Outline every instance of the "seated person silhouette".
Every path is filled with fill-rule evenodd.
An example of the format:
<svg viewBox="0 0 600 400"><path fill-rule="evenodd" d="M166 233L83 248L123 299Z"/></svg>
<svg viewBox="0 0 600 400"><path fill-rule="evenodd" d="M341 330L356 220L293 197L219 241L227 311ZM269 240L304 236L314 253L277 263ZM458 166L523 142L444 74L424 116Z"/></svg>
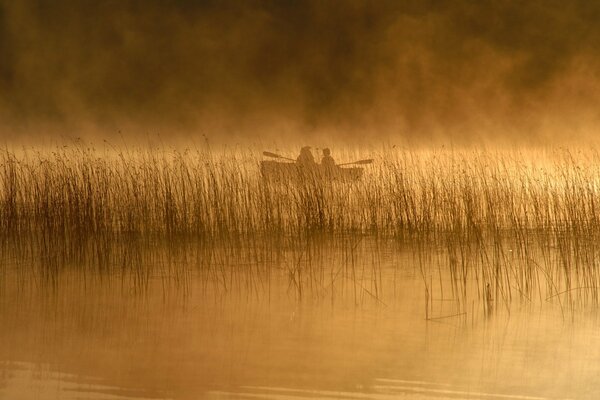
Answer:
<svg viewBox="0 0 600 400"><path fill-rule="evenodd" d="M337 166L336 165L335 161L331 155L331 152L329 148L325 148L324 150L323 148L323 156L321 162L321 166L325 167L327 169L333 169Z"/></svg>
<svg viewBox="0 0 600 400"><path fill-rule="evenodd" d="M297 158L297 163L302 166L307 167L312 167L316 165L314 158L310 150L310 146L306 146L302 147L299 155Z"/></svg>

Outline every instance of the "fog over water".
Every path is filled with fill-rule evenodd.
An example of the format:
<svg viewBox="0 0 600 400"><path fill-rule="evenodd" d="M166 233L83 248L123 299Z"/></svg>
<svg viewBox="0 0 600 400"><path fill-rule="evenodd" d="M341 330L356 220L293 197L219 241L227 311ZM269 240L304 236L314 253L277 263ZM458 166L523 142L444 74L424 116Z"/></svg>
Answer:
<svg viewBox="0 0 600 400"><path fill-rule="evenodd" d="M143 0L72 1L0 0L0 399L286 399L598 399L600 366L600 151L600 101L600 4L587 1L435 1Z"/></svg>
<svg viewBox="0 0 600 400"><path fill-rule="evenodd" d="M248 1L108 1L97 3L60 0L55 2L28 0L14 2L0 1L0 139L5 142L32 142L69 137L112 139L160 135L166 142L184 142L206 135L213 141L248 141L277 138L308 140L327 137L348 142L378 139L411 143L432 142L515 142L531 144L595 139L599 125L598 96L598 54L600 5L584 1L565 2L547 1L479 3L461 0L442 3L424 1L334 2Z"/></svg>

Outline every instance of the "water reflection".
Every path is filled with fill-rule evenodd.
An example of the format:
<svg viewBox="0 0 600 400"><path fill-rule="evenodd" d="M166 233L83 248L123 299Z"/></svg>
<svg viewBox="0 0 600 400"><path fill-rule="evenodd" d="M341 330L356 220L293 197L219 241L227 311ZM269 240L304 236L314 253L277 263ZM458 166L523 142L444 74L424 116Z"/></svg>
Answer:
<svg viewBox="0 0 600 400"><path fill-rule="evenodd" d="M542 294L541 301L519 301L517 295L507 308L498 289L492 286L490 297L478 295L476 262L472 261L469 280L457 287L446 251L429 247L423 254L402 243L369 238L320 240L298 244L251 241L217 247L194 241L166 245L158 242L115 244L98 257L96 246L50 255L34 248L21 249L5 243L0 288L0 398L80 399L201 398L472 398L493 399L598 398L600 391L595 379L600 371L600 320L594 309L575 302L571 308ZM51 259L53 271L41 273Z"/></svg>
<svg viewBox="0 0 600 400"><path fill-rule="evenodd" d="M467 388L456 387L449 384L419 381L412 381L388 379L377 379L377 384L372 387L373 391L369 393L316 390L308 390L272 387L244 387L238 392L224 392L214 391L209 393L211 398L252 398L275 399L331 398L338 399L395 399L399 398L406 399L458 399L462 398L477 399L504 399L535 400L545 400L547 397L541 397L492 393L484 393L471 391Z"/></svg>
<svg viewBox="0 0 600 400"><path fill-rule="evenodd" d="M52 369L51 365L43 364L35 364L23 362L2 362L2 385L0 389L0 394L7 399L51 399L58 398L67 400L84 398L98 400L107 400L112 399L116 400L135 399L139 400L162 399L170 398L168 393L162 393L158 391L150 392L144 389L130 389L106 385L98 378L74 374L63 373Z"/></svg>

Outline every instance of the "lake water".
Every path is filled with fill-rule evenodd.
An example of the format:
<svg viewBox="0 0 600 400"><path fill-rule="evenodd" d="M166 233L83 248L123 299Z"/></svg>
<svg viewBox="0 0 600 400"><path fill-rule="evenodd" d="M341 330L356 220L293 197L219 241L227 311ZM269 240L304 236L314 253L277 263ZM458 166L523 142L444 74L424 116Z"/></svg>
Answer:
<svg viewBox="0 0 600 400"><path fill-rule="evenodd" d="M220 248L186 244L176 249L163 244L136 247L129 242L100 257L94 244L85 251L56 254L14 246L4 247L0 283L0 399L196 399L200 398L285 399L327 398L352 399L600 399L600 316L593 305L569 306L558 297L527 302L514 297L508 306L497 292L484 299L471 289L467 298L457 299L447 271L435 260L416 256L411 246L383 241L349 239L332 242L317 240L294 246L284 243L276 246L235 244ZM422 264L430 263L425 273Z"/></svg>

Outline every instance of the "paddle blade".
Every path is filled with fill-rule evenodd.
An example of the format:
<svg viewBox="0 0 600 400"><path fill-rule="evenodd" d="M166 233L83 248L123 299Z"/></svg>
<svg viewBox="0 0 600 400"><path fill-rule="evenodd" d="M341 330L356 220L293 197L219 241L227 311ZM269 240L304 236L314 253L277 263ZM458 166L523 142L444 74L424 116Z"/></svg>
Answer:
<svg viewBox="0 0 600 400"><path fill-rule="evenodd" d="M346 163L340 164L337 166L354 165L364 165L373 163L374 160L372 159L366 159L364 160L358 160L360 161Z"/></svg>
<svg viewBox="0 0 600 400"><path fill-rule="evenodd" d="M278 155L279 154L269 152L267 151L263 151L263 153L262 153L264 156L276 158L282 158L282 156Z"/></svg>
<svg viewBox="0 0 600 400"><path fill-rule="evenodd" d="M296 160L274 153L266 151L262 151L264 152L262 153L264 156L276 158L290 161L295 162Z"/></svg>

